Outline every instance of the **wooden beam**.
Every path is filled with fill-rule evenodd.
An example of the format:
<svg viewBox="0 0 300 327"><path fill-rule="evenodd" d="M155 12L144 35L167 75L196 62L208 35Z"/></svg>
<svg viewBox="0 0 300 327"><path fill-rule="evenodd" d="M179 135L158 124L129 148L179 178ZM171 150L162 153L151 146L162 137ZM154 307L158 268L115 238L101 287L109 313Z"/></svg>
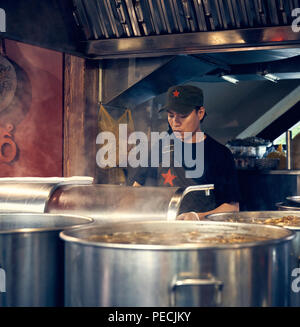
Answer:
<svg viewBox="0 0 300 327"><path fill-rule="evenodd" d="M64 63L64 131L63 176L87 176L96 177L96 139L98 128L98 110L99 78L98 63L94 61L90 61L86 59L67 54L65 54Z"/></svg>

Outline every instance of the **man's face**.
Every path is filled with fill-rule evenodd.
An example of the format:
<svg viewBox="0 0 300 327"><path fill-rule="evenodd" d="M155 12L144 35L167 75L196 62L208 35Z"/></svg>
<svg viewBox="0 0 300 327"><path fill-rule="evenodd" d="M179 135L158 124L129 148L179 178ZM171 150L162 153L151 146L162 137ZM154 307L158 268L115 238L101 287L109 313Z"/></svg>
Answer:
<svg viewBox="0 0 300 327"><path fill-rule="evenodd" d="M177 113L171 110L168 110L168 121L174 133L175 132L179 132L174 135L179 134L182 140L184 136L184 132L191 132L192 134L193 140L195 136L194 134L201 131L200 126L200 121L203 117L205 113L205 109L202 107L197 111L194 109L191 113L187 114L183 114ZM189 141L186 138L185 141Z"/></svg>

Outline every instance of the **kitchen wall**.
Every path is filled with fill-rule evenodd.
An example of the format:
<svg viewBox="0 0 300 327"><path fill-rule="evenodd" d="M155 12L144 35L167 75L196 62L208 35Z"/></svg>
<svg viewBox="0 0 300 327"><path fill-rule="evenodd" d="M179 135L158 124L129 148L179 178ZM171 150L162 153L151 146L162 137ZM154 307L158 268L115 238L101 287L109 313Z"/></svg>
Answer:
<svg viewBox="0 0 300 327"><path fill-rule="evenodd" d="M0 177L25 176L43 177L62 176L63 136L63 53L57 52L10 40L5 40L5 51L8 58L13 62L17 72L18 86L12 101L5 109L0 112L0 143L1 147L0 166ZM7 158L12 159L8 162Z"/></svg>

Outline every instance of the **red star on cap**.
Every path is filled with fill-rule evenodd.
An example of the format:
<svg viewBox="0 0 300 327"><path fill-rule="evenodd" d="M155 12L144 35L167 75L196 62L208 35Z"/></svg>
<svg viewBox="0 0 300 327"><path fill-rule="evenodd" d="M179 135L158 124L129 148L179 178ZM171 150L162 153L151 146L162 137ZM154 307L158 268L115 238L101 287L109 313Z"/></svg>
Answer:
<svg viewBox="0 0 300 327"><path fill-rule="evenodd" d="M171 185L169 186L174 186L173 183L173 179L177 178L176 177L175 175L172 175L170 168L166 174L161 173L163 174L161 174L164 179L164 183L163 183L164 185L168 183Z"/></svg>
<svg viewBox="0 0 300 327"><path fill-rule="evenodd" d="M176 89L173 93L174 98L175 97L179 97L180 92L177 90Z"/></svg>

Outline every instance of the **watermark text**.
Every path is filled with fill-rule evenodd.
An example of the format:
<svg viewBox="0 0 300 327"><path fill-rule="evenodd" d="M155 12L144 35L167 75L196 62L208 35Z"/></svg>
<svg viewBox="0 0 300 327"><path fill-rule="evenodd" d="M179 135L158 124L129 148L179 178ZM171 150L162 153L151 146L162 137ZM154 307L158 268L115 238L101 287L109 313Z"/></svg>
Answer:
<svg viewBox="0 0 300 327"><path fill-rule="evenodd" d="M4 32L6 32L6 14L4 9L0 8L0 32L6 33Z"/></svg>
<svg viewBox="0 0 300 327"><path fill-rule="evenodd" d="M150 150L148 136L143 132L133 132L128 136L127 124L119 124L118 140L113 132L105 131L99 133L96 139L96 144L102 145L97 152L96 157L97 164L100 168L125 167L129 166L133 168L142 167L170 167L172 157L174 167L185 167L185 178L199 178L203 175L204 169L204 132L198 132L194 133L190 132L181 133L177 132L170 134L166 132L150 132Z"/></svg>
<svg viewBox="0 0 300 327"><path fill-rule="evenodd" d="M296 293L300 292L300 268L295 268L294 270L293 268L291 275L293 276L291 277L295 277L297 278L293 279L291 286L293 292Z"/></svg>
<svg viewBox="0 0 300 327"><path fill-rule="evenodd" d="M293 20L292 25L292 31L296 33L300 32L300 8L296 8L292 10L292 17L297 17Z"/></svg>
<svg viewBox="0 0 300 327"><path fill-rule="evenodd" d="M0 293L2 293L6 292L6 274L4 269L0 268Z"/></svg>

